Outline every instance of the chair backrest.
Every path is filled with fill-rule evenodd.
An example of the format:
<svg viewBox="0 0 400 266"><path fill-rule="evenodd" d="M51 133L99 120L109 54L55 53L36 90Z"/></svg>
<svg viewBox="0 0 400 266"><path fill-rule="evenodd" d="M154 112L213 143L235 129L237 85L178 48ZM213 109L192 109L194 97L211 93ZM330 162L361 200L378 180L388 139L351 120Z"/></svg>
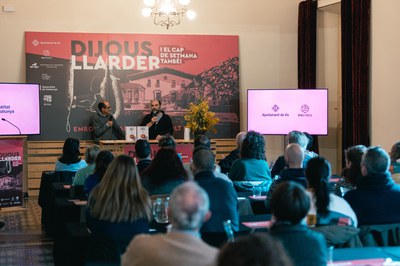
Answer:
<svg viewBox="0 0 400 266"><path fill-rule="evenodd" d="M90 262L113 263L120 263L120 259L132 239L132 235L113 235L97 234L91 233L90 237L87 254L86 255L86 261Z"/></svg>
<svg viewBox="0 0 400 266"><path fill-rule="evenodd" d="M346 248L361 247L363 246L359 238L358 234L360 230L357 228L351 226L335 225L321 225L323 226L318 226L311 228L313 230L323 234L326 240L328 246L333 246L336 248Z"/></svg>
<svg viewBox="0 0 400 266"><path fill-rule="evenodd" d="M87 198L84 190L84 186L82 185L77 185L75 186L71 186L70 193L70 198L73 199L81 199L83 200Z"/></svg>
<svg viewBox="0 0 400 266"><path fill-rule="evenodd" d="M66 171L55 171L54 174L54 178L53 182L64 182L70 184L72 184L72 178L75 176L76 172Z"/></svg>
<svg viewBox="0 0 400 266"><path fill-rule="evenodd" d="M359 236L364 246L400 246L400 223L395 224L370 225L360 226L360 231Z"/></svg>
<svg viewBox="0 0 400 266"><path fill-rule="evenodd" d="M262 192L268 192L269 188L270 188L271 182L270 180L265 180L267 181L235 181L233 182L235 190L238 192L252 192L254 187L260 187Z"/></svg>

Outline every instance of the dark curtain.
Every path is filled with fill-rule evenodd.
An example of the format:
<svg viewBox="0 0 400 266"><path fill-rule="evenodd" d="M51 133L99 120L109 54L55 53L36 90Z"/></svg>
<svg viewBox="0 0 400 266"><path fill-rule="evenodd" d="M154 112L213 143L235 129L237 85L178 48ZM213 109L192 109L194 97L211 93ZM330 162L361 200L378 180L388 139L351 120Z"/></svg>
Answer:
<svg viewBox="0 0 400 266"><path fill-rule="evenodd" d="M317 12L317 1L311 0L307 0L299 3L299 7L298 22L298 89L316 89L316 27L317 22L316 18ZM314 140L314 144L312 150L319 153L318 137L313 136Z"/></svg>
<svg viewBox="0 0 400 266"><path fill-rule="evenodd" d="M369 114L370 112L369 93L370 33L370 12L371 0L341 0L342 46L342 121L343 125L342 138L342 150L354 145L362 144L366 146L370 146L370 131ZM343 157L343 163L345 162Z"/></svg>

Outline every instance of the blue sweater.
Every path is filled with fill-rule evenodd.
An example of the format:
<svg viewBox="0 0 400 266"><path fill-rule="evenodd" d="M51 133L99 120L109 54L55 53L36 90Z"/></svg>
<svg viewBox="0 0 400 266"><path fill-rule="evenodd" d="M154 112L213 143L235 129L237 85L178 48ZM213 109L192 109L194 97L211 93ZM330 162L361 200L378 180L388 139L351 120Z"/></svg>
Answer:
<svg viewBox="0 0 400 266"><path fill-rule="evenodd" d="M262 181L271 180L271 175L270 170L268 164L266 160L256 159L250 159L247 158L243 159L239 159L234 162L229 173L229 178L233 181Z"/></svg>
<svg viewBox="0 0 400 266"><path fill-rule="evenodd" d="M239 217L237 207L238 204L236 192L231 184L219 178L215 177L212 171L204 171L195 174L195 181L208 193L210 201L210 210L212 214L210 220L204 223L201 229L202 232L224 232L223 221L230 219L232 223L233 230L238 232L239 224Z"/></svg>
<svg viewBox="0 0 400 266"><path fill-rule="evenodd" d="M394 183L388 172L384 174L376 174L364 176L360 178L356 189L348 192L344 195L345 200L350 204L357 216L359 225L372 225L381 224L400 223L400 186Z"/></svg>

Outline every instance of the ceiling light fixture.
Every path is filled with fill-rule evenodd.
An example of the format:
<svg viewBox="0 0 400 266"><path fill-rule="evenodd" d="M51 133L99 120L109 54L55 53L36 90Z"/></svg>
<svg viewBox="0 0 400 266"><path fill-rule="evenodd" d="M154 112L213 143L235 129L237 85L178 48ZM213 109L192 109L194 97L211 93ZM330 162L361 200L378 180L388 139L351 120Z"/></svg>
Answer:
<svg viewBox="0 0 400 266"><path fill-rule="evenodd" d="M182 18L185 14L191 21L196 17L196 13L192 10L188 10L187 6L190 2L190 0L144 0L145 7L142 11L142 15L145 17L153 17L153 21L155 25L165 26L168 30L170 26L179 25L181 21L181 16Z"/></svg>

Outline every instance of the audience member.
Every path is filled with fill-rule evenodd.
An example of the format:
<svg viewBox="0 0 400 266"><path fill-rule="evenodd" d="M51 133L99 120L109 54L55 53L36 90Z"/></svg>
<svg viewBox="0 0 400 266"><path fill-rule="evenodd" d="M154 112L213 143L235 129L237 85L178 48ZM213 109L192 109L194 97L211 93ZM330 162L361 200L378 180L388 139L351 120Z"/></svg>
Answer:
<svg viewBox="0 0 400 266"><path fill-rule="evenodd" d="M211 142L209 138L205 135L199 135L195 137L194 142L194 148L192 156L193 155L194 156L195 151L197 151L201 149L206 149L211 150ZM233 186L232 182L228 177L228 176L222 173L220 168L218 164L214 164L214 173L215 177L220 178L229 183ZM186 163L183 165L188 175L188 180L193 180L194 178L193 174L191 170L191 163Z"/></svg>
<svg viewBox="0 0 400 266"><path fill-rule="evenodd" d="M346 166L342 171L341 177L339 181L335 187L335 191L336 195L343 196L346 192L355 188L357 184L358 180L361 176L361 160L363 155L367 148L363 145L356 145L358 146L353 146L345 150Z"/></svg>
<svg viewBox="0 0 400 266"><path fill-rule="evenodd" d="M73 179L73 184L74 186L83 185L86 179L89 175L93 174L95 167L95 160L97 155L100 151L100 146L96 145L90 145L92 146L88 146L85 152L85 160L88 165L86 167L82 168L76 172L75 176Z"/></svg>
<svg viewBox="0 0 400 266"><path fill-rule="evenodd" d="M146 235L139 235L133 239L122 258L122 265L125 266L145 266L149 265L154 266L170 266L183 265L198 266L215 265L218 250L202 241L200 235L199 231L203 223L208 220L211 214L209 210L210 203L206 192L193 182L185 182L174 190L170 197L168 213L171 220L172 228L170 232L166 234Z"/></svg>
<svg viewBox="0 0 400 266"><path fill-rule="evenodd" d="M303 221L310 207L310 199L301 185L293 182L284 182L279 185L272 195L271 204L273 218L275 221L271 229L271 235L280 240L295 265L302 266L326 265L327 261L327 248L324 236L307 228Z"/></svg>
<svg viewBox="0 0 400 266"><path fill-rule="evenodd" d="M171 136L162 136L158 141L158 146L161 148L169 148L175 150L176 150L176 143L175 139Z"/></svg>
<svg viewBox="0 0 400 266"><path fill-rule="evenodd" d="M297 144L301 146L304 152L306 151L307 145L309 141L305 134L299 131L295 130L290 132L289 132L287 136L286 137L288 144L292 144L293 143ZM272 169L271 172L272 177L279 175L280 172L286 167L287 167L284 157L284 155L278 157L274 164ZM306 167L308 160L316 156L313 154L307 154L305 153L303 161L303 168L307 168Z"/></svg>
<svg viewBox="0 0 400 266"><path fill-rule="evenodd" d="M93 235L106 236L116 241L120 248L120 256L124 252L131 239L136 235L142 233L147 233L149 229L149 222L151 218L151 201L146 191L141 184L139 175L133 158L126 155L119 155L110 165L100 182L93 190L90 195L88 203L88 208L86 212L86 219L88 227Z"/></svg>
<svg viewBox="0 0 400 266"><path fill-rule="evenodd" d="M151 152L150 143L145 139L140 139L136 141L135 146L135 151L136 157L138 161L137 166L140 175L146 168L150 167L151 161Z"/></svg>
<svg viewBox="0 0 400 266"><path fill-rule="evenodd" d="M225 174L229 174L230 170L232 165L235 160L240 159L240 151L243 141L244 140L246 136L246 132L242 132L244 131L240 132L236 135L236 141L237 145L236 149L233 150L229 153L230 154L221 160L220 161L218 165L220 166L221 170L221 172Z"/></svg>
<svg viewBox="0 0 400 266"><path fill-rule="evenodd" d="M350 205L342 198L335 195L329 192L329 187L328 185L331 174L331 167L329 162L322 157L316 157L309 160L306 170L306 175L308 183L308 192L311 198L311 207L309 213L311 215L316 215L318 225L335 224L343 223L346 220L341 218L348 218L348 224L357 227L358 222L357 217Z"/></svg>
<svg viewBox="0 0 400 266"><path fill-rule="evenodd" d="M313 149L313 145L314 139L312 135L311 135L307 132L303 132L303 134L307 137L308 141L306 148L304 152L306 157L309 158L311 158L319 156L319 155L312 150Z"/></svg>
<svg viewBox="0 0 400 266"><path fill-rule="evenodd" d="M195 181L207 192L210 198L210 209L213 214L210 220L203 225L201 231L206 232L224 232L223 221L231 220L233 230L237 232L239 225L239 218L237 208L238 203L236 191L234 189L230 184L223 180L215 177L213 172L215 160L214 156L210 150L201 148L194 153L193 160L191 167L194 174Z"/></svg>
<svg viewBox="0 0 400 266"><path fill-rule="evenodd" d="M391 149L390 154L391 163L390 167L390 171L392 175L392 179L396 182L394 183L400 184L400 141L399 141L395 143L394 144Z"/></svg>
<svg viewBox="0 0 400 266"><path fill-rule="evenodd" d="M150 195L163 194L170 194L174 188L187 180L187 174L183 167L182 163L175 150L171 149L159 149L150 165L147 169L143 171L142 176L142 183Z"/></svg>
<svg viewBox="0 0 400 266"><path fill-rule="evenodd" d="M218 257L218 266L290 266L292 265L291 261L281 243L271 237L267 234L261 233L256 233L240 237L234 242L228 243L222 247Z"/></svg>
<svg viewBox="0 0 400 266"><path fill-rule="evenodd" d="M357 188L346 193L344 197L354 210L358 217L359 225L374 225L381 224L400 223L400 186L394 183L390 176L389 168L390 164L390 157L381 147L371 147L367 149L362 158L361 165L361 171L362 175L358 181Z"/></svg>
<svg viewBox="0 0 400 266"><path fill-rule="evenodd" d="M265 150L265 140L263 136L257 132L251 131L247 133L246 137L243 142L241 149L241 158L234 162L229 173L229 178L233 181L262 181L271 180L271 175L268 164L266 159Z"/></svg>
<svg viewBox="0 0 400 266"><path fill-rule="evenodd" d="M104 151L100 151L96 158L95 163L96 164L94 173L88 176L85 181L84 184L84 189L87 195L89 195L92 189L98 184L99 184L102 178L106 172L110 163L111 163L114 158L114 156L111 152L107 150L102 150Z"/></svg>
<svg viewBox="0 0 400 266"><path fill-rule="evenodd" d="M82 168L86 167L87 163L79 157L80 155L80 143L78 139L72 138L67 138L64 143L63 147L62 156L56 161L55 166L55 171L64 171L75 172Z"/></svg>
<svg viewBox="0 0 400 266"><path fill-rule="evenodd" d="M288 166L289 167L281 171L279 177L273 181L268 192L266 200L266 205L268 209L269 205L269 202L271 198L274 191L279 184L288 181L292 181L300 184L305 188L307 188L307 182L305 170L302 166L302 164L304 157L304 150L297 144L292 143L287 146L285 150L285 160Z"/></svg>

